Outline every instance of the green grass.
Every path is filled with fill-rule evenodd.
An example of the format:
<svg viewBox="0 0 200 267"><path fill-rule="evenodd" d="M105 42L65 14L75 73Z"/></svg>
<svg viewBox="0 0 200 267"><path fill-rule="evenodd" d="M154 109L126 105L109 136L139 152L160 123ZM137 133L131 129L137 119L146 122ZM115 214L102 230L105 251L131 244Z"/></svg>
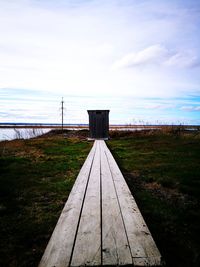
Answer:
<svg viewBox="0 0 200 267"><path fill-rule="evenodd" d="M167 265L171 267L195 267L200 266L200 245L198 235L200 231L200 213L199 209L200 195L200 138L191 134L177 136L169 133L127 133L121 134L115 131L115 136L108 144L125 177L130 188ZM0 250L0 266L11 267L28 267L37 266L46 246L73 185L76 177L92 145L86 141L82 141L75 137L66 139L56 136L45 138L40 138L29 140L19 140L7 142L0 142L0 233L1 237Z"/></svg>
<svg viewBox="0 0 200 267"><path fill-rule="evenodd" d="M56 138L22 140L0 143L0 150L1 154L0 163L0 227L1 242L0 249L0 266L13 267L37 266L56 223L73 185L75 179L92 145L84 141L80 141L74 138L70 139Z"/></svg>
<svg viewBox="0 0 200 267"><path fill-rule="evenodd" d="M171 134L160 133L144 134L133 134L131 137L115 138L108 142L110 148L121 169L145 219L149 227L165 261L168 266L181 267L200 266L200 245L198 235L200 231L200 213L199 209L200 199L200 139L191 135L183 136L176 138Z"/></svg>

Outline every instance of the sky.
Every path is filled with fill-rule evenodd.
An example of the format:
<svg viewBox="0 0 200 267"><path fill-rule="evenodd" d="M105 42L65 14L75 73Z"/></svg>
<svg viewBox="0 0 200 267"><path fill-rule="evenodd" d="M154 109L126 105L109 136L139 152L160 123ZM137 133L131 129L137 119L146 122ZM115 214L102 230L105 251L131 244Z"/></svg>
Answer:
<svg viewBox="0 0 200 267"><path fill-rule="evenodd" d="M200 0L78 0L0 0L0 122L60 123L61 119L60 103L63 96L65 109L64 118L64 123L88 123L87 109L110 109L110 122L114 124L132 124L136 123L155 124L200 124Z"/></svg>

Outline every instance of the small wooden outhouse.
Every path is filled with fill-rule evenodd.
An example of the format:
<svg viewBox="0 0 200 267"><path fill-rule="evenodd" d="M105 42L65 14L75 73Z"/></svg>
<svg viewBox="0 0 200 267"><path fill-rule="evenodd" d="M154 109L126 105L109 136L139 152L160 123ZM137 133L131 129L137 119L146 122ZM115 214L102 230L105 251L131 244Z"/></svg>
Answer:
<svg viewBox="0 0 200 267"><path fill-rule="evenodd" d="M88 110L89 117L89 121L90 139L100 139L107 140L109 137L109 110Z"/></svg>

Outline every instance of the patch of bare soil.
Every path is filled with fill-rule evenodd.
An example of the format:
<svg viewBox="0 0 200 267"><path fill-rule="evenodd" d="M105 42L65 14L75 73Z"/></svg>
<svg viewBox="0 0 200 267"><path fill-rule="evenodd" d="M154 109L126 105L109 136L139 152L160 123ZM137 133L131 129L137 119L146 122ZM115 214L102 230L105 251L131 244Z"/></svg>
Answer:
<svg viewBox="0 0 200 267"><path fill-rule="evenodd" d="M0 152L1 156L6 156L6 155L23 157L26 158L32 158L37 161L38 158L44 157L44 156L43 152L39 149L31 146L29 146L26 144L26 140L21 140L15 139L17 140L6 141L0 142Z"/></svg>
<svg viewBox="0 0 200 267"><path fill-rule="evenodd" d="M31 147L33 148L29 147L31 148L25 148L24 151L20 151L16 153L16 156L27 158L32 158L36 161L37 161L42 158L45 158L45 156L42 151L38 149Z"/></svg>
<svg viewBox="0 0 200 267"><path fill-rule="evenodd" d="M46 133L41 136L43 138L56 137L57 135L57 137L74 138L78 138L79 140L82 139L84 140L88 138L89 136L89 131L85 129L81 130L63 130L63 131L60 129L55 129L53 130L52 130Z"/></svg>
<svg viewBox="0 0 200 267"><path fill-rule="evenodd" d="M130 173L124 173L124 177L125 176L130 189L134 195L135 190L136 191L141 190L145 190L149 192L155 197L170 203L171 204L180 206L195 205L197 204L196 201L187 195L179 191L178 188L167 188L156 182L146 182L141 178L137 172L134 172Z"/></svg>
<svg viewBox="0 0 200 267"><path fill-rule="evenodd" d="M178 202L182 202L184 203L186 199L186 195L185 195L181 193L176 189L172 188L168 188L164 187L160 184L156 182L152 182L150 183L143 183L143 187L147 190L151 192L152 194L158 196L156 197L162 198L168 201Z"/></svg>

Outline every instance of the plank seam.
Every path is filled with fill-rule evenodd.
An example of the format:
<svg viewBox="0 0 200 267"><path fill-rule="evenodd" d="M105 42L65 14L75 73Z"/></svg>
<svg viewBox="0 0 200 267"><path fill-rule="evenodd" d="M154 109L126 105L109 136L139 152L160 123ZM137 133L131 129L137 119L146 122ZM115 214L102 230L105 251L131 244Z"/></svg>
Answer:
<svg viewBox="0 0 200 267"><path fill-rule="evenodd" d="M70 258L69 262L69 266L71 266L71 264L73 256L74 249L76 241L77 236L80 223L82 212L84 204L86 194L90 178L91 174L91 172L95 156L97 148L98 147L95 147L95 151L94 154L90 168L87 181L84 193L84 195L82 203L80 212L78 222L76 231L73 244Z"/></svg>
<svg viewBox="0 0 200 267"><path fill-rule="evenodd" d="M133 256L131 251L130 244L127 232L125 225L125 224L122 212L121 207L119 200L119 199L116 188L114 181L113 174L111 170L109 162L106 151L104 150L105 155L108 163L110 172L111 174L112 180L114 187L117 198L117 200L119 207L123 223L125 231L125 232L127 239L128 244L130 253L131 255L132 260L132 264L134 265L133 260ZM106 149L108 149L106 146L105 144Z"/></svg>
<svg viewBox="0 0 200 267"><path fill-rule="evenodd" d="M103 239L102 232L103 228L102 221L103 220L102 217L102 168L101 163L102 165L101 155L102 157L101 152L101 145L100 147L100 219L101 235L101 267L103 264Z"/></svg>
<svg viewBox="0 0 200 267"><path fill-rule="evenodd" d="M161 256L159 251L148 228L136 203L133 203L135 204L138 211L139 218L143 226L145 226L147 230L150 235L148 235L147 244L148 245L144 244L144 240L143 239L143 243L139 243L141 244L145 254L145 256L139 257L138 258L137 254L133 257L132 257L133 263L134 266L138 266L138 263L141 267L141 262L137 262L136 258L137 259L143 259L143 264L146 266L161 266L162 264ZM120 202L122 206L120 207L123 207L125 203L124 204L122 200L120 197L119 192L123 194L123 189L121 192L121 186L119 189L118 180L115 176L115 170L113 169L117 168L119 173L121 177L119 177L125 181L125 180L116 162L109 149L106 150L108 160L109 160L111 164L110 163L111 174L113 171L113 177L115 184L116 189L118 193L119 199ZM127 228L125 228L128 236L128 239L132 253L131 254L133 255L135 253L134 248L134 244L132 238L128 234L131 230L131 226L126 219L124 212L123 213L124 209L121 208L122 213L122 217ZM132 195L130 193L130 200L135 201ZM127 184L125 182L128 191L129 190L130 191ZM116 175L118 175L117 172ZM142 230L141 233L143 232Z"/></svg>

